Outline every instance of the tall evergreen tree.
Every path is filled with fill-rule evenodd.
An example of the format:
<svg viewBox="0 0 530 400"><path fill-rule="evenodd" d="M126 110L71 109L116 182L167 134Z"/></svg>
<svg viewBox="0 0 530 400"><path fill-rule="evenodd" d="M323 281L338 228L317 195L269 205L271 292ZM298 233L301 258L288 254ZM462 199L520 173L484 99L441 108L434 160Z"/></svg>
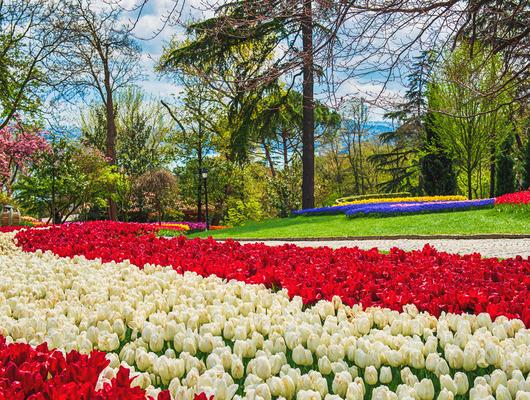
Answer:
<svg viewBox="0 0 530 400"><path fill-rule="evenodd" d="M425 116L424 120L425 136L425 147L428 153L421 158L421 182L424 193L432 196L441 195L455 194L457 189L457 177L453 167L453 162L444 151L437 134L432 126L433 113L428 112Z"/></svg>
<svg viewBox="0 0 530 400"><path fill-rule="evenodd" d="M495 195L499 196L507 193L511 193L515 191L515 179L514 160L512 156L513 152L513 135L508 135L502 144L501 149L497 158L496 163Z"/></svg>
<svg viewBox="0 0 530 400"><path fill-rule="evenodd" d="M416 57L408 77L408 86L404 101L395 112L387 113L386 117L399 121L400 125L395 131L385 133L380 136L381 141L391 146L391 151L374 155L370 158L377 164L380 170L390 173L391 178L381 184L382 189L389 191L408 191L419 194L423 192L430 195L451 194L456 191L456 177L451 160L446 155L432 127L432 114L428 112L427 90L435 59L433 51L425 51Z"/></svg>

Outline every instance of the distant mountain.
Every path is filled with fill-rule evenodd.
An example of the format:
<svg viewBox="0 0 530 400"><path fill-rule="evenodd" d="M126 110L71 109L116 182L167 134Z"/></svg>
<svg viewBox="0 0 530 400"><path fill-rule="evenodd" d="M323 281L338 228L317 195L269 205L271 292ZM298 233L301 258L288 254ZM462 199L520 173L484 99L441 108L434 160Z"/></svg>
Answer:
<svg viewBox="0 0 530 400"><path fill-rule="evenodd" d="M376 135L385 132L391 131L395 129L396 128L395 124L393 124L389 121L368 121L366 125L367 130L371 133L369 134Z"/></svg>

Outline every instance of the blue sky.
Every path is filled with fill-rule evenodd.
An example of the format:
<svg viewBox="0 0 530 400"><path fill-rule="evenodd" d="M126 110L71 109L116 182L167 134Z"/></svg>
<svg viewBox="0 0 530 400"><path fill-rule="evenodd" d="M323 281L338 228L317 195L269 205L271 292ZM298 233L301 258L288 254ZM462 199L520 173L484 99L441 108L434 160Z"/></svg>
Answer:
<svg viewBox="0 0 530 400"><path fill-rule="evenodd" d="M172 102L172 96L178 96L179 87L169 79L157 76L152 69L162 53L164 45L175 35L184 39L183 29L173 25L167 25L162 29L164 17L174 6L176 0L149 0L136 27L134 32L142 49L141 64L145 78L137 83L141 87L145 90L148 96L157 100L162 98ZM381 84L376 75L372 74L359 79L350 79L340 87L337 93L338 98L345 96L368 97L379 91ZM184 11L184 19L188 20L191 16L196 19L204 16L201 4L203 0L186 0L186 7ZM385 110L379 107L369 106L369 120L374 121L382 121ZM403 93L404 89L401 82L395 81L390 83L387 92L396 97ZM75 125L79 125L79 107L74 107L64 114ZM327 97L325 88L317 86L316 91L324 103ZM138 0L120 0L123 6L130 8L137 4Z"/></svg>

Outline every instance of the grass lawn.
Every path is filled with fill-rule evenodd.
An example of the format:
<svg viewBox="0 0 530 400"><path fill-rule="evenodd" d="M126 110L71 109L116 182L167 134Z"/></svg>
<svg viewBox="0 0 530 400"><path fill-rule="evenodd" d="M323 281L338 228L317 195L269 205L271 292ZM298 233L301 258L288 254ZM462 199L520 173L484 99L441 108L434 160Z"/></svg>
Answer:
<svg viewBox="0 0 530 400"><path fill-rule="evenodd" d="M268 220L260 223L250 223L245 226L215 231L205 232L190 235L190 237L203 237L212 236L216 238L254 238L258 239L277 238L303 238L361 236L423 235L448 234L459 235L482 234L530 234L530 214L526 213L500 212L494 209L488 209L445 213L423 214L389 217L365 217L349 219L343 215L327 216L303 216L281 219Z"/></svg>

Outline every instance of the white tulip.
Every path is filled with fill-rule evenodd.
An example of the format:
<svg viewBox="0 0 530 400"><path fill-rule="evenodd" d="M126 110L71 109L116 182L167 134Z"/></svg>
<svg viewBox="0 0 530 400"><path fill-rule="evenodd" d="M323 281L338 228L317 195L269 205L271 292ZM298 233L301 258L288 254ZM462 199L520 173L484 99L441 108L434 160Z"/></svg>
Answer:
<svg viewBox="0 0 530 400"><path fill-rule="evenodd" d="M327 356L325 356L323 357L318 359L318 368L322 375L329 375L331 372L331 363Z"/></svg>
<svg viewBox="0 0 530 400"><path fill-rule="evenodd" d="M344 371L335 375L332 384L332 389L333 393L343 397L345 396L348 389L348 385L353 381L352 377L348 371Z"/></svg>
<svg viewBox="0 0 530 400"><path fill-rule="evenodd" d="M454 398L454 393L445 388L442 388L442 389L438 395L437 400L453 400Z"/></svg>
<svg viewBox="0 0 530 400"><path fill-rule="evenodd" d="M378 374L376 368L373 366L369 366L365 369L364 376L364 380L367 384L372 385L376 385L378 381Z"/></svg>
<svg viewBox="0 0 530 400"><path fill-rule="evenodd" d="M434 387L433 382L429 379L425 378L420 381L420 382L415 384L414 386L414 390L417 395L419 398L419 400L432 400L434 397Z"/></svg>
<svg viewBox="0 0 530 400"><path fill-rule="evenodd" d="M457 385L449 375L442 375L438 378L440 379L440 384L441 388L444 388L450 392L455 395L458 393L458 389Z"/></svg>
<svg viewBox="0 0 530 400"><path fill-rule="evenodd" d="M495 394L495 398L498 400L512 400L512 396L507 388L507 387L502 384L500 384L496 387Z"/></svg>

